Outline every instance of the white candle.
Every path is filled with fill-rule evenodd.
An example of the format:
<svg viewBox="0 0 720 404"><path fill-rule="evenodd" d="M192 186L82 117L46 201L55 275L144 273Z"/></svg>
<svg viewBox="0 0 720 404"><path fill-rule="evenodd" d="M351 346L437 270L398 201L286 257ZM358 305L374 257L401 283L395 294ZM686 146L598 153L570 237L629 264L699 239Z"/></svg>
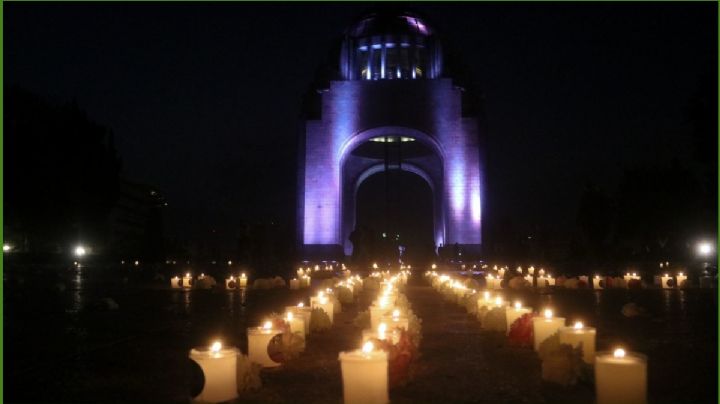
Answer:
<svg viewBox="0 0 720 404"><path fill-rule="evenodd" d="M299 332L302 335L306 335L305 330L305 322L302 316L295 316L293 311L287 311L285 318L285 322L289 325L291 333Z"/></svg>
<svg viewBox="0 0 720 404"><path fill-rule="evenodd" d="M511 327L514 322L525 314L531 313L531 309L522 307L521 302L516 302L513 307L506 307L506 326L507 324L506 334L509 334Z"/></svg>
<svg viewBox="0 0 720 404"><path fill-rule="evenodd" d="M643 355L631 352L626 352L620 348L612 352L600 352L596 355L595 366L595 377L597 404L646 404L647 378L647 358Z"/></svg>
<svg viewBox="0 0 720 404"><path fill-rule="evenodd" d="M535 270L533 266L530 266L528 269L528 273L531 275L533 275Z"/></svg>
<svg viewBox="0 0 720 404"><path fill-rule="evenodd" d="M545 310L543 317L533 317L533 329L534 349L538 351L541 343L546 339L556 333L559 329L565 325L565 318L561 317L553 317L552 310Z"/></svg>
<svg viewBox="0 0 720 404"><path fill-rule="evenodd" d="M503 278L505 273L505 269L504 268L500 268L498 271L498 274L499 278Z"/></svg>
<svg viewBox="0 0 720 404"><path fill-rule="evenodd" d="M343 383L343 398L345 404L384 404L389 403L388 390L388 358L386 352L375 350L371 342L366 342L361 350L345 352L340 352L339 357Z"/></svg>
<svg viewBox="0 0 720 404"><path fill-rule="evenodd" d="M667 274L665 274L665 275L661 277L661 284L663 289L668 289L674 287L668 283L673 279Z"/></svg>
<svg viewBox="0 0 720 404"><path fill-rule="evenodd" d="M188 273L182 278L182 286L186 288L190 288L191 287L192 279L191 275L192 274Z"/></svg>
<svg viewBox="0 0 720 404"><path fill-rule="evenodd" d="M264 367L275 367L281 364L274 361L268 356L268 347L270 342L274 336L279 334L281 331L273 329L271 321L267 321L262 327L251 327L247 329L248 347L248 356L251 361L259 364Z"/></svg>
<svg viewBox="0 0 720 404"><path fill-rule="evenodd" d="M682 287L684 282L687 280L687 276L686 276L681 272L677 275L676 280L676 284L678 288Z"/></svg>
<svg viewBox="0 0 720 404"><path fill-rule="evenodd" d="M326 296L321 296L317 299L310 303L313 309L317 308L323 310L328 316L331 323L333 323L334 306L332 301Z"/></svg>
<svg viewBox="0 0 720 404"><path fill-rule="evenodd" d="M598 276L596 275L593 279L593 289L603 289L603 288L600 283L602 279Z"/></svg>
<svg viewBox="0 0 720 404"><path fill-rule="evenodd" d="M633 279L633 276L629 274L631 273L626 273L623 278L624 278L625 281L628 282L632 279Z"/></svg>
<svg viewBox="0 0 720 404"><path fill-rule="evenodd" d="M561 327L559 331L559 339L560 343L568 344L574 347L576 347L582 344L583 359L587 364L592 364L595 358L596 329L593 327L585 327L582 322L577 322L571 327Z"/></svg>
<svg viewBox="0 0 720 404"><path fill-rule="evenodd" d="M205 382L202 391L193 399L200 402L222 402L232 400L238 396L237 375L237 358L239 351L235 348L230 347L226 348L222 347L221 342L214 342L209 349L207 348L195 348L190 351L189 357L199 365L203 373Z"/></svg>
<svg viewBox="0 0 720 404"><path fill-rule="evenodd" d="M536 286L540 288L545 288L547 285L547 278L544 276L541 275L537 277L537 281Z"/></svg>
<svg viewBox="0 0 720 404"><path fill-rule="evenodd" d="M226 289L231 290L232 290L236 289L237 285L237 283L235 280L234 276L230 276L230 277L226 279L225 283Z"/></svg>
<svg viewBox="0 0 720 404"><path fill-rule="evenodd" d="M291 279L289 283L290 285L290 289L293 290L298 290L300 286L299 281L298 279Z"/></svg>
<svg viewBox="0 0 720 404"><path fill-rule="evenodd" d="M171 278L171 286L173 289L177 289L182 287L181 279L177 276Z"/></svg>
<svg viewBox="0 0 720 404"><path fill-rule="evenodd" d="M242 288L246 288L248 280L246 275L243 273L242 273L239 278L239 287Z"/></svg>
<svg viewBox="0 0 720 404"><path fill-rule="evenodd" d="M302 302L295 306L286 306L285 310L293 313L295 317L302 319L304 323L304 334L307 335L309 334L309 330L310 320L312 308L310 307L305 307Z"/></svg>

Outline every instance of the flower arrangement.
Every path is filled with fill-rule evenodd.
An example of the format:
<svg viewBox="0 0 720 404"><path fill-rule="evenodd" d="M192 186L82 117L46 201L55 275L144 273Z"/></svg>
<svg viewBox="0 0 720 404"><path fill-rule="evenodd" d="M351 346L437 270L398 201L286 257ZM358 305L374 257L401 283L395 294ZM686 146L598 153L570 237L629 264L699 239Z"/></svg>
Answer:
<svg viewBox="0 0 720 404"><path fill-rule="evenodd" d="M532 313L528 313L523 315L512 323L511 326L508 337L510 345L521 347L532 347L533 343L533 328L532 319L535 315Z"/></svg>

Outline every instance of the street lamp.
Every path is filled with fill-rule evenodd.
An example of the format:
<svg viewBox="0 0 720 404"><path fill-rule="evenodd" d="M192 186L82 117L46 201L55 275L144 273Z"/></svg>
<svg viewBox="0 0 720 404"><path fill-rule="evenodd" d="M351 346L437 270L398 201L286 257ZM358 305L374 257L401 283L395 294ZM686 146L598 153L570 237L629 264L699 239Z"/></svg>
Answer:
<svg viewBox="0 0 720 404"><path fill-rule="evenodd" d="M84 246L80 245L79 245L74 249L74 253L76 257L82 257L86 255L86 250Z"/></svg>
<svg viewBox="0 0 720 404"><path fill-rule="evenodd" d="M711 243L705 241L703 242L698 243L697 248L697 252L700 256L705 258L710 256L711 255L713 251L713 247Z"/></svg>

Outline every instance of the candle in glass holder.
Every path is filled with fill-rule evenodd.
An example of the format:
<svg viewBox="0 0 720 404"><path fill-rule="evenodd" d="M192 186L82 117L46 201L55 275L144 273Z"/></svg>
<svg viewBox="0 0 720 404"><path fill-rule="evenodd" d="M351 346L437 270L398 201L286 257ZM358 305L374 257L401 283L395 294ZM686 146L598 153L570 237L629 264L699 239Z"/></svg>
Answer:
<svg viewBox="0 0 720 404"><path fill-rule="evenodd" d="M516 302L513 307L507 306L506 309L506 326L507 324L506 334L509 334L511 327L514 322L525 314L531 313L531 310L528 308L524 308L520 302Z"/></svg>
<svg viewBox="0 0 720 404"><path fill-rule="evenodd" d="M291 290L298 290L300 286L299 281L300 280L293 278L295 279L291 279L289 283L289 286Z"/></svg>
<svg viewBox="0 0 720 404"><path fill-rule="evenodd" d="M334 305L332 301L326 296L322 295L312 302L311 303L312 308L315 309L317 308L323 310L328 316L331 324L333 323Z"/></svg>
<svg viewBox="0 0 720 404"><path fill-rule="evenodd" d="M228 278L226 278L225 285L227 290L232 290L236 289L237 283L233 275Z"/></svg>
<svg viewBox="0 0 720 404"><path fill-rule="evenodd" d="M175 289L182 288L182 286L181 279L177 276L173 276L175 277L171 278L171 288Z"/></svg>
<svg viewBox="0 0 720 404"><path fill-rule="evenodd" d="M242 288L246 288L248 280L246 274L244 273L242 273L239 278L239 287Z"/></svg>
<svg viewBox="0 0 720 404"><path fill-rule="evenodd" d="M304 324L304 334L307 335L309 334L309 330L310 320L312 309L311 307L305 307L304 303L300 302L297 306L286 306L286 312L292 312L294 316L303 320Z"/></svg>
<svg viewBox="0 0 720 404"><path fill-rule="evenodd" d="M684 283L687 279L687 276L686 276L681 272L677 275L676 280L676 284L678 288L684 287L683 286L683 281Z"/></svg>
<svg viewBox="0 0 720 404"><path fill-rule="evenodd" d="M266 321L262 327L251 327L247 329L248 349L248 356L251 361L259 364L264 367L275 367L281 364L280 363L273 361L268 354L268 347L272 338L280 333L280 331L273 328L272 322Z"/></svg>
<svg viewBox="0 0 720 404"><path fill-rule="evenodd" d="M542 317L533 317L533 329L534 349L538 351L541 343L546 339L556 333L559 329L565 325L565 318L561 317L553 317L552 310L546 309Z"/></svg>
<svg viewBox="0 0 720 404"><path fill-rule="evenodd" d="M597 404L646 404L647 378L647 356L632 352L626 352L622 349L616 349L612 352L600 352L596 355L595 364L595 377Z"/></svg>
<svg viewBox="0 0 720 404"><path fill-rule="evenodd" d="M596 275L593 279L593 289L603 289L602 285L601 284L602 278L601 280L600 276Z"/></svg>
<svg viewBox="0 0 720 404"><path fill-rule="evenodd" d="M561 327L559 330L559 342L576 347L582 345L583 360L588 364L592 364L595 358L595 352L596 330L594 327L587 327L583 325L583 323L578 321L571 327Z"/></svg>
<svg viewBox="0 0 720 404"><path fill-rule="evenodd" d="M340 352L339 357L343 383L343 398L344 404L389 404L388 387L388 357L386 352L374 349L372 342L366 342L360 350Z"/></svg>
<svg viewBox="0 0 720 404"><path fill-rule="evenodd" d="M182 286L186 288L190 288L192 285L192 277L190 273L186 273L186 274L182 279Z"/></svg>
<svg viewBox="0 0 720 404"><path fill-rule="evenodd" d="M661 277L661 284L663 289L668 289L673 287L674 286L670 284L670 281L673 279L667 274L663 274L665 275Z"/></svg>
<svg viewBox="0 0 720 404"><path fill-rule="evenodd" d="M237 373L237 358L240 353L238 349L231 347L223 347L221 343L218 341L212 344L209 348L195 348L190 351L189 357L199 365L204 375L204 383L202 391L193 399L200 402L222 402L234 399L238 396Z"/></svg>
<svg viewBox="0 0 720 404"><path fill-rule="evenodd" d="M534 266L530 266L528 269L528 273L531 275L533 275L535 270Z"/></svg>
<svg viewBox="0 0 720 404"><path fill-rule="evenodd" d="M298 332L302 335L306 335L305 330L305 322L302 316L295 316L294 311L287 311L284 320L289 326L292 333Z"/></svg>

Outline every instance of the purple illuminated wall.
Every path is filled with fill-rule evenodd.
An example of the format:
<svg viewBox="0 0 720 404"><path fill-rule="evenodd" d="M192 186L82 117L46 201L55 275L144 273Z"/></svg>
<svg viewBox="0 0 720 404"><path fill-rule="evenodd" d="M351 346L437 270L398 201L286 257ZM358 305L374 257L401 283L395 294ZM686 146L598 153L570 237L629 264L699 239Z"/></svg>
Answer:
<svg viewBox="0 0 720 404"><path fill-rule="evenodd" d="M461 244L468 250L479 250L481 241L482 199L482 177L477 120L461 116L461 95L450 79L428 80L381 80L377 81L353 80L332 82L328 91L322 94L322 119L307 122L303 155L301 159L299 230L305 254L311 256L347 253L346 239L354 223L354 194L347 191L357 185L377 161L365 161L350 154L355 147L375 136L404 134L413 137L434 151L434 157L407 161L420 172L427 173L426 177L436 195L435 234L437 244Z"/></svg>

